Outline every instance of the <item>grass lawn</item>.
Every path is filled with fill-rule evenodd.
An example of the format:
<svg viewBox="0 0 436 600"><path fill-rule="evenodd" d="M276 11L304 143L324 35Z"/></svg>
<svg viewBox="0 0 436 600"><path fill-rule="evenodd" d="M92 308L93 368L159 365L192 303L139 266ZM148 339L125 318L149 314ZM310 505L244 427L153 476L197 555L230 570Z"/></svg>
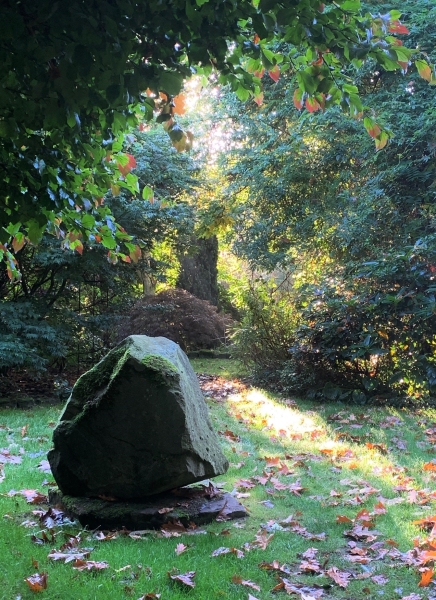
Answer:
<svg viewBox="0 0 436 600"><path fill-rule="evenodd" d="M289 398L279 398L260 389L227 384L225 378L237 376L238 368L232 361L195 359L195 370L220 376L202 380L212 419L230 463L229 472L213 481L239 497L251 514L246 520L213 523L177 537L164 537L161 532L148 532L130 536L126 530L112 534L84 530L76 523L53 524L46 515L48 507L43 501L51 480L45 460L54 427L62 406L39 406L26 410L0 409L0 423L0 599L13 600L33 598L39 586L41 598L69 600L168 599L246 600L290 597L298 600L382 598L389 600L436 600L436 587L431 581L436 541L432 542L436 496L436 414L434 410L405 411L338 405L321 405ZM81 562L54 560L47 555L67 544L63 553L68 555L68 541L84 554ZM193 573L192 577L171 580L170 575ZM183 583L193 581L195 588Z"/></svg>

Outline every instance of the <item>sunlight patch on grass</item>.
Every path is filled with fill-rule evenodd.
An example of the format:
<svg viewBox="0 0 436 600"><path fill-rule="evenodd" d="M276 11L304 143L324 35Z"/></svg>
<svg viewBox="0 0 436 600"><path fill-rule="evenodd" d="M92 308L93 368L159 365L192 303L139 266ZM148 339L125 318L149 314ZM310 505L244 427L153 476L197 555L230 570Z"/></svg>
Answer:
<svg viewBox="0 0 436 600"><path fill-rule="evenodd" d="M291 436L295 434L305 434L316 430L316 424L313 418L300 412L273 399L265 391L253 388L238 394L233 395L228 398L228 404L231 408L232 414L236 419L249 422L253 421L262 427L265 427L281 437Z"/></svg>

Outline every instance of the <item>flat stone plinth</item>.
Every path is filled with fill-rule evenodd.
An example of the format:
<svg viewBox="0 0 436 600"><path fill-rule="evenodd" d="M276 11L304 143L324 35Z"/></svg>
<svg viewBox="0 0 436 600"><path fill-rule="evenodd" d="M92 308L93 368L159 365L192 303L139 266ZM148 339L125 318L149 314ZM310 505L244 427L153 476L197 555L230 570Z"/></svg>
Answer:
<svg viewBox="0 0 436 600"><path fill-rule="evenodd" d="M113 529L125 528L129 530L160 529L167 524L178 522L187 527L191 522L200 525L213 521L218 517L223 520L231 520L246 517L248 513L244 506L230 494L225 492L218 494L211 498L207 498L194 488L181 488L173 492L161 494L148 498L142 502L110 501L97 498L74 497L62 494L59 490L54 489L49 492L49 503L61 508L71 517L78 520L82 525L90 528Z"/></svg>

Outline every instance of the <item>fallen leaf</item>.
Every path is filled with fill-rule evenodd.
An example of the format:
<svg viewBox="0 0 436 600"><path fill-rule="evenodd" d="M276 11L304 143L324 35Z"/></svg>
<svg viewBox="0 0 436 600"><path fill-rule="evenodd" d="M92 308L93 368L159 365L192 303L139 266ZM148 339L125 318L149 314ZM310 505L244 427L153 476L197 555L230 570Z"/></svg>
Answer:
<svg viewBox="0 0 436 600"><path fill-rule="evenodd" d="M152 593L148 593L137 599L140 600L152 600L161 598L161 594Z"/></svg>
<svg viewBox="0 0 436 600"><path fill-rule="evenodd" d="M160 514L166 514L173 511L175 509L172 507L165 507L158 510L159 515Z"/></svg>
<svg viewBox="0 0 436 600"><path fill-rule="evenodd" d="M249 580L243 580L240 576L234 575L232 578L232 582L236 584L242 585L248 587L249 587L257 591L261 591L259 586L255 583Z"/></svg>
<svg viewBox="0 0 436 600"><path fill-rule="evenodd" d="M195 587L195 583L193 580L196 574L196 572L195 571L191 571L183 574L172 574L169 572L168 574L171 579L187 586L193 588Z"/></svg>
<svg viewBox="0 0 436 600"><path fill-rule="evenodd" d="M176 545L175 552L177 556L178 556L184 552L190 547L182 543L180 543Z"/></svg>
<svg viewBox="0 0 436 600"><path fill-rule="evenodd" d="M212 552L211 557L214 557L219 556L225 554L231 553L235 554L237 558L244 558L244 552L236 548L221 547Z"/></svg>
<svg viewBox="0 0 436 600"><path fill-rule="evenodd" d="M334 566L324 572L335 581L341 588L346 588L350 582L350 579L352 575L348 572L340 571Z"/></svg>
<svg viewBox="0 0 436 600"><path fill-rule="evenodd" d="M0 452L0 464L4 464L8 463L13 464L19 464L22 462L22 458L19 456L11 454L8 449L1 449Z"/></svg>
<svg viewBox="0 0 436 600"><path fill-rule="evenodd" d="M45 460L40 461L40 462L37 467L41 472L47 473L51 473L51 468L48 460L43 459Z"/></svg>
<svg viewBox="0 0 436 600"><path fill-rule="evenodd" d="M41 573L36 573L28 577L24 580L32 591L37 592L41 591L47 588L47 582L48 574L45 572Z"/></svg>
<svg viewBox="0 0 436 600"><path fill-rule="evenodd" d="M55 549L48 554L47 558L55 561L60 560L64 561L66 563L74 561L81 561L90 555L91 551L90 549L85 549L81 550L77 549L73 549L69 552L62 552Z"/></svg>
<svg viewBox="0 0 436 600"><path fill-rule="evenodd" d="M73 568L79 571L98 571L103 570L109 567L108 563L104 561L99 562L93 561L85 561L78 559L74 561Z"/></svg>
<svg viewBox="0 0 436 600"><path fill-rule="evenodd" d="M43 494L36 490L24 489L17 493L25 497L27 502L27 503L34 504L46 503L48 500L47 496Z"/></svg>
<svg viewBox="0 0 436 600"><path fill-rule="evenodd" d="M426 569L422 571L421 575L421 579L418 584L419 587L427 587L433 580L434 573L433 569Z"/></svg>

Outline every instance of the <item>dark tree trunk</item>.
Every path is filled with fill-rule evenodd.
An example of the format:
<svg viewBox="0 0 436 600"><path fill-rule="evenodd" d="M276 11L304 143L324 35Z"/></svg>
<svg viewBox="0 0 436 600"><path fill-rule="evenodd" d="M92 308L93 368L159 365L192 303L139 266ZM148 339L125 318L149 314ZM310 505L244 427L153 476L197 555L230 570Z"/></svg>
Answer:
<svg viewBox="0 0 436 600"><path fill-rule="evenodd" d="M193 238L191 248L190 254L185 255L180 258L181 270L177 283L177 287L185 290L199 298L211 302L214 306L218 305L217 265L218 257L218 241L215 235L207 239L201 238Z"/></svg>

